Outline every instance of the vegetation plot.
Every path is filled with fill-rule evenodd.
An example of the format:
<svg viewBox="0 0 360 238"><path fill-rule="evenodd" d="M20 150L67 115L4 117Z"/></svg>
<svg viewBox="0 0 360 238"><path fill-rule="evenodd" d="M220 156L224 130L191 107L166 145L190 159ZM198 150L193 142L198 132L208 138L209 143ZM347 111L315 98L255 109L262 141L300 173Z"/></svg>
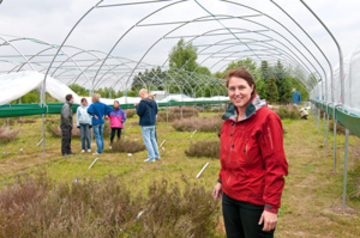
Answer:
<svg viewBox="0 0 360 238"><path fill-rule="evenodd" d="M220 141L218 140L216 141L201 141L194 143L191 144L189 150L186 150L185 153L187 156L194 157L206 157L218 159L220 158Z"/></svg>
<svg viewBox="0 0 360 238"><path fill-rule="evenodd" d="M172 125L176 130L181 131L192 131L197 130L203 132L220 132L222 127L223 121L221 118L217 117L209 117L203 118L198 117L194 118L187 118L175 121Z"/></svg>
<svg viewBox="0 0 360 238"><path fill-rule="evenodd" d="M115 142L114 142L112 146L112 150L113 152L128 153L134 153L145 150L145 146L141 143L136 141L124 140L119 140Z"/></svg>
<svg viewBox="0 0 360 238"><path fill-rule="evenodd" d="M0 142L4 142L3 143L14 141L17 137L20 131L19 129L12 129L14 130L7 128L9 127L1 126L0 129Z"/></svg>
<svg viewBox="0 0 360 238"><path fill-rule="evenodd" d="M121 237L214 237L215 216L218 212L218 207L212 202L210 193L202 186L190 185L185 178L186 187L184 193L181 192L178 184L171 184L165 179L159 182L155 182L149 187L146 195L136 194L117 178L111 176L103 179L100 183L92 179L76 180L71 184L63 183L57 184L46 176L42 175L35 178L24 178L18 181L16 187L5 189L0 192L0 224L2 237Z"/></svg>

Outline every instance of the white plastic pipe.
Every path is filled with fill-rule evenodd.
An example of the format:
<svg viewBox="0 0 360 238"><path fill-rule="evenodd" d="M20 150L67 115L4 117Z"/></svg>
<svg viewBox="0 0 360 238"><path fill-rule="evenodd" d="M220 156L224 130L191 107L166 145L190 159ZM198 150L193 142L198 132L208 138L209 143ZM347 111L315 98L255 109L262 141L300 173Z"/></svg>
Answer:
<svg viewBox="0 0 360 238"><path fill-rule="evenodd" d="M99 158L96 158L91 164L88 169L91 169L94 164L96 163Z"/></svg>
<svg viewBox="0 0 360 238"><path fill-rule="evenodd" d="M197 175L196 178L199 178L203 172L209 165L211 163L207 162L202 169Z"/></svg>

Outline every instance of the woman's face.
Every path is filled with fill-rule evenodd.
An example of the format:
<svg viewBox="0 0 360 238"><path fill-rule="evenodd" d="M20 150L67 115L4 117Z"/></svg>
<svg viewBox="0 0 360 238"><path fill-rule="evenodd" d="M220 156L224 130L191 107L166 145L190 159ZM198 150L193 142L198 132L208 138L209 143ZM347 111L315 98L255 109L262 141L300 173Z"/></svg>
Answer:
<svg viewBox="0 0 360 238"><path fill-rule="evenodd" d="M85 100L82 102L80 103L85 106L88 105L87 101Z"/></svg>
<svg viewBox="0 0 360 238"><path fill-rule="evenodd" d="M238 108L246 108L247 104L249 103L251 98L251 94L253 91L254 85L250 86L247 81L241 78L235 77L231 77L228 84L228 94L231 102Z"/></svg>
<svg viewBox="0 0 360 238"><path fill-rule="evenodd" d="M114 102L114 107L117 108L119 107L119 103L118 102Z"/></svg>

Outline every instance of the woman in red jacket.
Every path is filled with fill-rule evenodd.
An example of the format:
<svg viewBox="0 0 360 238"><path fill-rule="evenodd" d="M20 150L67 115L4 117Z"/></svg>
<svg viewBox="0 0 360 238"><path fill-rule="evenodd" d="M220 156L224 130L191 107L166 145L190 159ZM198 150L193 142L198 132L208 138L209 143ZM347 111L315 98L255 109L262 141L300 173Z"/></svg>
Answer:
<svg viewBox="0 0 360 238"><path fill-rule="evenodd" d="M226 83L231 103L223 117L224 121L221 133L221 152L220 156L221 168L218 181L213 192L214 199L218 200L222 199L222 205L227 237L240 238L272 237L277 223L277 214L284 185L284 178L288 173L288 166L283 147L283 132L280 118L272 111L266 107L266 101L260 99L256 92L256 87L253 76L243 67L228 72L226 76Z"/></svg>

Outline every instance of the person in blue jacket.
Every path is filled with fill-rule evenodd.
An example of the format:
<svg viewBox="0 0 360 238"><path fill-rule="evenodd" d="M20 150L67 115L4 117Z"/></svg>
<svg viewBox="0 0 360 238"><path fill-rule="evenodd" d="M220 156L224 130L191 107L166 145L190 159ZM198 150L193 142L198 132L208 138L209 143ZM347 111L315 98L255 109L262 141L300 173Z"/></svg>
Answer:
<svg viewBox="0 0 360 238"><path fill-rule="evenodd" d="M100 95L95 93L92 97L92 102L93 102L89 107L87 111L92 116L92 123L95 139L97 146L97 150L94 154L94 155L98 154L102 154L104 146L103 134L104 124L104 117L111 113L113 110L111 107L105 104L100 102Z"/></svg>
<svg viewBox="0 0 360 238"><path fill-rule="evenodd" d="M148 97L148 93L146 89L140 89L139 94L142 99L139 104L135 105L137 113L139 117L139 124L141 127L143 140L148 152L148 159L145 160L145 162L155 162L156 159L160 159L156 137L156 131L155 127L156 121L156 117L158 109L156 102L152 99Z"/></svg>

